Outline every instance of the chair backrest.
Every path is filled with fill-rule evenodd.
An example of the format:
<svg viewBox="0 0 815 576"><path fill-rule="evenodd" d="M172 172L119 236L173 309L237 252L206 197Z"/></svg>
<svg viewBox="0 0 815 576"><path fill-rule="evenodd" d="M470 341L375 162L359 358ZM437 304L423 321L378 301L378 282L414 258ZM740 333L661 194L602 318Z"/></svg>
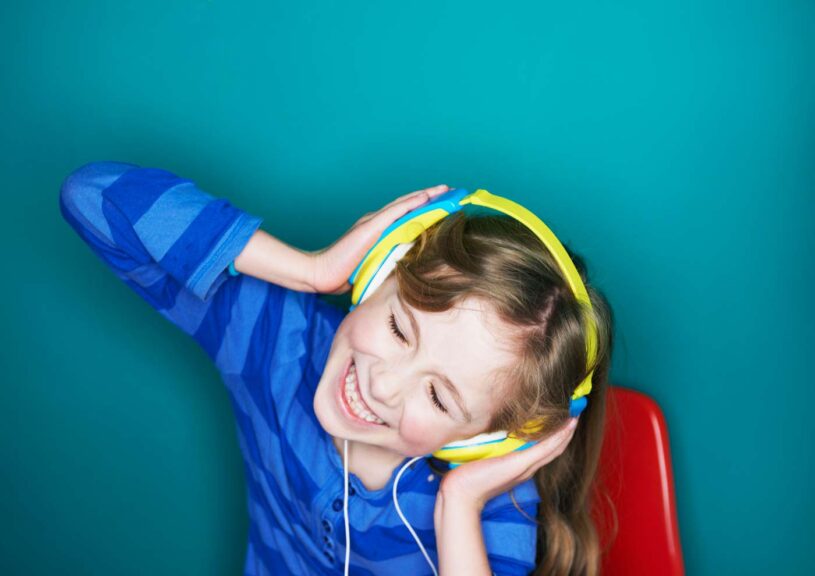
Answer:
<svg viewBox="0 0 815 576"><path fill-rule="evenodd" d="M667 430L664 417L658 405L645 394L612 385L608 393L604 441L598 473L601 491L595 492L593 514L600 535L601 545L608 548L603 557L601 575L606 576L637 576L641 575L684 576L684 567L679 537L673 476ZM616 536L610 543L614 522L607 499L612 501L616 513L618 528Z"/></svg>

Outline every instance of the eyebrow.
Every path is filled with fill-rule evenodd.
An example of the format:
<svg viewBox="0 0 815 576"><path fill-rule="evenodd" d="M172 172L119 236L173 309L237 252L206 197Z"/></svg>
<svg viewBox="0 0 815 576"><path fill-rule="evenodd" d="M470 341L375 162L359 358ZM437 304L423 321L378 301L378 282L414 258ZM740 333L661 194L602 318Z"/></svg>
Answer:
<svg viewBox="0 0 815 576"><path fill-rule="evenodd" d="M472 415L468 410L462 396L451 380L444 373L438 373L442 382L447 389L462 412L465 418L468 423L472 421ZM420 331L418 323L415 317L407 305L402 298L400 293L397 290L397 298L401 307L405 312L409 320L416 338L416 346L419 347L420 343Z"/></svg>

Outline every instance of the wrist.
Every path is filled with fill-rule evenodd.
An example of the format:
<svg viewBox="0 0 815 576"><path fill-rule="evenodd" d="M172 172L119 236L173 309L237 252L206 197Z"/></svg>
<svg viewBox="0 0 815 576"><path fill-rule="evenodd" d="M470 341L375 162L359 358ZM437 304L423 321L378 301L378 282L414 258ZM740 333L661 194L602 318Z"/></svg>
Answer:
<svg viewBox="0 0 815 576"><path fill-rule="evenodd" d="M479 515L483 509L485 504L485 500L458 491L450 490L444 490L442 487L437 494L436 504L436 508L442 511L453 511L465 513L474 513Z"/></svg>
<svg viewBox="0 0 815 576"><path fill-rule="evenodd" d="M444 501L457 508L471 509L476 510L480 513L489 498L484 494L477 494L467 489L469 483L461 481L460 477L448 476L443 479L439 491Z"/></svg>

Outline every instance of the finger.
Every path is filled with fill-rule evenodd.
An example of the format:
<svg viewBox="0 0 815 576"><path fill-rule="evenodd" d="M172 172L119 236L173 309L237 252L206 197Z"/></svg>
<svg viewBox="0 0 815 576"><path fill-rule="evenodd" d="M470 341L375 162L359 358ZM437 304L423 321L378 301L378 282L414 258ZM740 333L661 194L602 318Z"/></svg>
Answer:
<svg viewBox="0 0 815 576"><path fill-rule="evenodd" d="M553 447L548 447L537 452L538 457L530 463L525 473L530 476L534 474L539 468L548 464L556 459L563 454L566 450L573 434L568 433L560 439Z"/></svg>
<svg viewBox="0 0 815 576"><path fill-rule="evenodd" d="M396 221L406 214L428 202L433 197L437 196L445 191L447 187L437 187L416 192L400 200L391 203L375 214L373 218L377 226L384 228Z"/></svg>
<svg viewBox="0 0 815 576"><path fill-rule="evenodd" d="M507 456L519 456L517 465L524 468L524 474L531 470L532 473L543 465L547 464L562 454L566 449L574 434L577 423L577 418L570 418L560 429L546 438L536 442L533 446L519 452L513 453Z"/></svg>
<svg viewBox="0 0 815 576"><path fill-rule="evenodd" d="M437 185L423 189L417 190L404 195L397 200L409 198L418 195L424 195L435 196L450 190L449 186L443 184Z"/></svg>
<svg viewBox="0 0 815 576"><path fill-rule="evenodd" d="M388 214L388 218L381 219L394 221L411 210L419 206L428 200L441 194L449 190L448 185L438 185L433 187L412 192L397 198L376 211L366 213L355 222L352 228L357 227L366 223L375 218L380 217L384 214ZM408 208L403 211L399 208L402 203L408 203ZM393 210L398 209L398 215L394 217Z"/></svg>
<svg viewBox="0 0 815 576"><path fill-rule="evenodd" d="M332 253L339 254L348 262L348 266L355 266L358 260L375 242L387 227L412 210L420 206L430 198L437 196L449 190L448 185L440 185L413 192L396 199L378 211L367 213L357 220L351 228L328 248Z"/></svg>
<svg viewBox="0 0 815 576"><path fill-rule="evenodd" d="M438 185L436 186L412 192L399 197L387 204L377 212L387 211L404 202L410 203L415 202L417 198L422 198L423 202L450 190L447 185Z"/></svg>

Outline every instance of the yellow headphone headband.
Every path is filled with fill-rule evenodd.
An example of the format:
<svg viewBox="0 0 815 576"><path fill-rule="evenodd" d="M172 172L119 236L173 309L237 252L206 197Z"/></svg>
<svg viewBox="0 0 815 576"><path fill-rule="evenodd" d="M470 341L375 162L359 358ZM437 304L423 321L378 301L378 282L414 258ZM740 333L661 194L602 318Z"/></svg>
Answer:
<svg viewBox="0 0 815 576"><path fill-rule="evenodd" d="M463 205L470 204L486 207L503 213L514 218L523 224L534 233L543 243L553 256L566 278L568 284L578 300L592 310L590 299L579 273L564 247L551 230L535 215L530 211L522 206L505 198L491 194L487 190L480 189L470 195L465 197L459 202ZM589 325L587 339L588 365L592 365L596 357L597 340L596 327L592 316L588 313L586 318ZM571 398L576 399L591 393L593 370L577 387Z"/></svg>

